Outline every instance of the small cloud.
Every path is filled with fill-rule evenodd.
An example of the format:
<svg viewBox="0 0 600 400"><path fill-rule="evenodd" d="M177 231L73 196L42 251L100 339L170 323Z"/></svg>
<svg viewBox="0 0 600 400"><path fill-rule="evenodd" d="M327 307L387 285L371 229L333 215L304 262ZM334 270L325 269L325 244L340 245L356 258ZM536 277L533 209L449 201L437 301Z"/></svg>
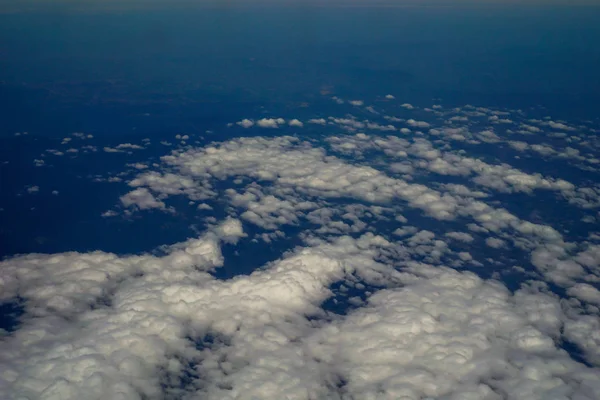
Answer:
<svg viewBox="0 0 600 400"><path fill-rule="evenodd" d="M424 121L417 121L413 119L410 119L405 122L410 126L412 127L425 128L431 127L430 126L430 124Z"/></svg>
<svg viewBox="0 0 600 400"><path fill-rule="evenodd" d="M278 128L279 126L280 125L285 123L285 120L281 118L276 118L278 119L272 118L265 118L258 120L256 123L256 125L262 128Z"/></svg>
<svg viewBox="0 0 600 400"><path fill-rule="evenodd" d="M126 165L135 168L139 170L147 169L148 167L148 165L147 164L139 163L134 163L132 164L128 164Z"/></svg>
<svg viewBox="0 0 600 400"><path fill-rule="evenodd" d="M379 115L380 113L374 109L375 108L371 106L367 106L366 109L368 111L374 114Z"/></svg>
<svg viewBox="0 0 600 400"><path fill-rule="evenodd" d="M247 119L243 119L242 121L237 122L237 126L238 125L244 128L249 128L253 126L254 126L254 122L251 120Z"/></svg>
<svg viewBox="0 0 600 400"><path fill-rule="evenodd" d="M145 148L139 145L128 143L124 143L116 146L117 149L133 149L140 150L138 149L143 149Z"/></svg>
<svg viewBox="0 0 600 400"><path fill-rule="evenodd" d="M487 246L494 248L501 248L505 246L506 245L505 241L502 240L497 238L487 238L485 241Z"/></svg>
<svg viewBox="0 0 600 400"><path fill-rule="evenodd" d="M391 100L395 99L395 96L391 95L392 94L387 94L385 97L386 99Z"/></svg>
<svg viewBox="0 0 600 400"><path fill-rule="evenodd" d="M288 123L290 126L301 127L303 127L303 123L299 120L297 119L293 119L288 122Z"/></svg>
<svg viewBox="0 0 600 400"><path fill-rule="evenodd" d="M150 209L154 208L165 209L166 207L165 203L155 198L149 190L145 188L138 188L128 193L120 198L121 202L125 207L129 207L135 205L141 210Z"/></svg>

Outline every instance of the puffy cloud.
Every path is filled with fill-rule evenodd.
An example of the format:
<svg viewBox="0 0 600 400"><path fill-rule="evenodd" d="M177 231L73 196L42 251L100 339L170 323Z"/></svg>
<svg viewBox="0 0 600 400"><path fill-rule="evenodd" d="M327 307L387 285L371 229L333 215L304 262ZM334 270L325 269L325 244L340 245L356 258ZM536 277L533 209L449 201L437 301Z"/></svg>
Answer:
<svg viewBox="0 0 600 400"><path fill-rule="evenodd" d="M467 243L473 242L474 238L470 234L463 232L449 232L445 234L445 236L455 240Z"/></svg>
<svg viewBox="0 0 600 400"><path fill-rule="evenodd" d="M498 238L487 238L486 241L485 241L488 246L494 248L500 248L505 247L506 243L502 240Z"/></svg>
<svg viewBox="0 0 600 400"><path fill-rule="evenodd" d="M210 183L205 180L194 180L189 177L171 173L166 173L162 174L158 172L152 171L137 175L134 179L129 182L129 186L136 187L147 187L158 193L165 195L184 195L195 201L202 200L215 196Z"/></svg>
<svg viewBox="0 0 600 400"><path fill-rule="evenodd" d="M493 282L484 282L470 273L460 273L443 268L434 268L421 264L412 264L409 270L416 275L403 275L407 283L405 287L381 291L371 296L366 307L360 308L343 320L325 327L308 339L313 357L333 366L345 392L356 398L375 398L380 395L389 398L516 398L546 399L556 390L587 398L600 389L594 378L596 373L566 357L555 345L552 337L532 324L532 318L540 327L543 316L535 307L524 311L516 305L527 295L529 303L537 296L542 303L543 296L521 293L512 298L503 286Z"/></svg>
<svg viewBox="0 0 600 400"><path fill-rule="evenodd" d="M128 143L124 143L116 146L116 149L120 149L118 150L125 149L144 149L144 147L139 145Z"/></svg>
<svg viewBox="0 0 600 400"><path fill-rule="evenodd" d="M517 111L510 115L516 126L523 121L541 130L520 143L499 127L501 111L472 107L448 110L438 105L426 110L431 120L410 122L373 113L367 121L351 116L306 119L306 123L319 124L327 137L301 139L286 136L238 138L195 148L179 142L160 162L128 164L137 175L128 182L132 191L121 197L121 206L165 209L168 196L184 196L190 210L197 209L207 230L200 237L156 249L151 254L117 255L101 252L24 255L0 261L0 301L22 302L24 313L16 330L1 334L0 398L119 398L123 399L382 398L594 399L600 397L599 370L576 361L582 355L589 365L600 365L599 315L600 247L594 232L578 243L579 233L567 229L569 222L532 223L512 213L511 194L522 191L535 198L535 189L555 190L584 213L600 198L598 190L508 165L505 155L564 157L565 162L592 162L593 141L564 136L541 140L545 121L526 121ZM214 271L226 262L220 248L225 242L239 262L253 261L242 252L248 244L277 253L270 262L227 280ZM470 157L467 150L486 142L502 149L496 157ZM245 125L269 127L300 126L293 120L265 118ZM408 127L395 134L396 121L416 127L414 136ZM554 139L571 142L572 150L555 146ZM560 346L577 348L569 356ZM495 279L482 279L465 268Z"/></svg>
<svg viewBox="0 0 600 400"><path fill-rule="evenodd" d="M257 126L263 128L278 128L280 124L281 125L285 123L285 120L281 118L265 118L258 120L256 123Z"/></svg>
<svg viewBox="0 0 600 400"><path fill-rule="evenodd" d="M586 302L595 304L600 305L600 291L592 285L585 283L578 283L568 288L567 293L571 296L576 297Z"/></svg>
<svg viewBox="0 0 600 400"><path fill-rule="evenodd" d="M297 127L303 127L304 125L300 120L296 119L293 119L288 122L288 123L290 126Z"/></svg>
<svg viewBox="0 0 600 400"><path fill-rule="evenodd" d="M573 131L577 129L572 127L571 127L563 123L559 122L552 121L548 121L547 124L550 127L554 129L561 130Z"/></svg>
<svg viewBox="0 0 600 400"><path fill-rule="evenodd" d="M199 177L210 175L220 179L237 175L248 175L254 178L272 181L279 186L290 187L307 194L322 196L326 198L337 197L351 197L373 202L387 202L394 198L400 198L440 219L451 219L457 206L457 200L447 195L434 191L423 185L409 184L404 181L390 178L370 167L353 166L331 156L326 156L322 150L317 148L308 148L306 143L302 143L291 137L271 138L246 138L229 141L219 146L185 152L163 157L166 163L176 167L184 174Z"/></svg>
<svg viewBox="0 0 600 400"><path fill-rule="evenodd" d="M543 399L557 392L592 398L600 392L596 371L577 363L555 346L563 315L549 296L525 288L512 295L499 282L486 282L472 274L410 261L400 271L375 261L395 246L379 236L368 234L356 239L345 236L330 242L314 239L312 247L305 247L246 276L219 282L205 272L224 263L219 247L220 240L235 240L244 235L239 220L227 220L198 238L164 248L164 255L117 256L103 252L24 256L3 261L2 297L20 296L27 299L23 326L0 344L5 367L0 392L16 396L70 399L106 397L129 399L198 396L209 399L236 398L333 398L344 395L362 399L382 395L394 398L454 397L476 396ZM306 317L322 315L319 305L331 295L330 286L339 280L349 282L350 277L392 286L370 296L367 303L344 317L313 324ZM195 342L211 336L201 349ZM419 235L424 241L432 235L426 232Z"/></svg>
<svg viewBox="0 0 600 400"><path fill-rule="evenodd" d="M120 198L121 203L126 207L135 206L142 210L150 209L155 208L161 209L165 209L166 207L165 203L155 198L153 194L149 190L145 188L138 188L128 193Z"/></svg>
<svg viewBox="0 0 600 400"><path fill-rule="evenodd" d="M409 119L405 122L410 126L412 127L423 128L429 128L431 125L428 123L424 121L417 121L413 119Z"/></svg>
<svg viewBox="0 0 600 400"><path fill-rule="evenodd" d="M254 122L252 120L246 119L240 120L242 121L237 122L238 125L244 128L249 128L253 126L254 126Z"/></svg>
<svg viewBox="0 0 600 400"><path fill-rule="evenodd" d="M304 315L318 312L317 305L330 295L329 285L352 272L365 273L382 267L372 259L377 255L376 247L389 245L385 240L371 235L357 240L346 238L331 244L324 243L313 249L307 248L276 262L266 270L224 282L217 281L204 272L223 263L218 244L220 240L234 239L243 235L239 221L228 220L200 238L166 247L164 256L119 256L100 252L85 254L31 255L3 261L2 294L4 298L17 295L27 298L24 325L2 344L4 366L2 392L17 396L70 399L91 398L164 398L170 389L172 397L179 397L186 390L205 392L207 398L222 398L222 386L231 379L220 375L228 369L214 368L213 358L228 355L234 363L229 373L242 378L234 381L233 393L284 393L290 390L290 382L296 382L298 393L306 393L306 386L314 382L315 390L325 393L326 388L319 380L294 378L294 368L278 375L261 361L268 351L282 350L287 355L279 364L293 363L293 354L285 351L295 335L300 335L311 327ZM195 350L192 337L202 338L207 333L229 337L231 347L203 352ZM207 372L213 378L198 387L181 387L185 373ZM311 369L299 368L308 377L319 378ZM198 363L197 370L186 370L188 363Z"/></svg>

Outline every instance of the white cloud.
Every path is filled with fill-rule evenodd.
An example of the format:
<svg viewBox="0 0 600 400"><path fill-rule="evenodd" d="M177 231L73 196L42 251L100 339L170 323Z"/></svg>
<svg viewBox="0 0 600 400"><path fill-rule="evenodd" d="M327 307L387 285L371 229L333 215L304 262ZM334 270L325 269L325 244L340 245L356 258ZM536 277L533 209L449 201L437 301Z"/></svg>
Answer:
<svg viewBox="0 0 600 400"><path fill-rule="evenodd" d="M409 126L413 127L422 128L429 128L430 126L430 124L424 121L417 121L413 119L408 119L406 122Z"/></svg>
<svg viewBox="0 0 600 400"><path fill-rule="evenodd" d="M281 118L265 118L258 120L256 123L257 126L263 128L277 128L281 125L285 123L285 120Z"/></svg>
<svg viewBox="0 0 600 400"><path fill-rule="evenodd" d="M288 122L288 123L290 126L299 127L303 127L304 125L300 120L296 119L293 119Z"/></svg>
<svg viewBox="0 0 600 400"><path fill-rule="evenodd" d="M246 119L240 120L242 121L237 122L237 124L244 128L249 128L253 126L254 126L254 122L252 120Z"/></svg>
<svg viewBox="0 0 600 400"><path fill-rule="evenodd" d="M467 243L469 243L473 242L474 238L469 234L465 232L449 232L445 234L445 236L455 240Z"/></svg>
<svg viewBox="0 0 600 400"><path fill-rule="evenodd" d="M547 125L554 129L561 130L573 131L577 129L572 127L571 127L563 123L552 121L548 121Z"/></svg>
<svg viewBox="0 0 600 400"><path fill-rule="evenodd" d="M570 287L566 292L571 296L576 297L586 302L595 304L600 306L600 291L593 286L589 284L585 283L579 283Z"/></svg>
<svg viewBox="0 0 600 400"><path fill-rule="evenodd" d="M121 203L126 207L135 206L142 210L151 209L153 208L164 209L166 208L165 203L155 198L149 190L145 188L138 188L130 192L120 198Z"/></svg>
<svg viewBox="0 0 600 400"><path fill-rule="evenodd" d="M368 234L356 239L343 237L331 242L314 240L313 247L302 248L250 275L219 282L205 272L223 264L218 242L244 236L239 220L227 220L196 239L166 247L164 256L118 256L101 252L26 256L3 261L2 296L22 295L28 299L24 318L26 324L0 344L8 383L0 387L0 393L37 398L55 396L65 400L95 397L156 399L170 397L235 398L334 398L342 392L353 398L371 398L377 395L412 398L477 396L545 399L556 391L582 395L598 395L597 372L573 361L555 345L563 316L552 297L524 288L513 295L498 282L486 282L472 274L413 262L406 263L400 272L375 260L394 246L380 236ZM330 284L342 280L351 286L354 274L367 282L385 283L392 286L370 296L367 303L344 317L312 324L305 316L320 315L319 305L331 295ZM203 350L197 350L193 340L201 340L207 333L216 339ZM182 379L190 372L200 377L183 386Z"/></svg>
<svg viewBox="0 0 600 400"><path fill-rule="evenodd" d="M344 391L358 398L374 398L381 395L390 398L512 398L545 399L555 390L561 389L584 396L588 390L598 390L593 377L583 366L572 361L556 348L551 336L531 324L530 319L540 317L535 309L529 314L520 310L516 302L526 295L519 293L519 298L512 298L506 289L493 282L487 283L471 274L434 268L414 263L409 270L417 276L406 275L408 285L400 289L383 290L372 296L366 307L359 309L344 320L326 327L308 339L314 356L334 366L336 372L345 382ZM577 376L586 383L566 384ZM562 367L548 369L548 363ZM543 297L527 293L528 297Z"/></svg>
<svg viewBox="0 0 600 400"><path fill-rule="evenodd" d="M506 243L502 240L498 238L487 238L486 241L485 241L488 246L494 248L500 248L505 247Z"/></svg>
<svg viewBox="0 0 600 400"><path fill-rule="evenodd" d="M371 115L373 120L360 120L351 115L305 120L335 131L325 138L301 140L290 136L237 138L196 148L179 143L160 161L126 165L140 170L128 183L132 191L122 196L120 208L165 209L168 196L183 196L190 211L204 217L205 234L185 242L162 246L151 254L117 255L102 252L25 255L0 261L0 302L23 299L22 324L13 332L1 332L0 398L234 399L269 398L317 399L424 398L497 399L600 398L599 370L576 362L560 347L566 342L575 345L590 365L600 365L600 290L600 246L595 232L578 242L579 232L566 230L572 222L531 223L510 212L514 192L526 193L535 202L537 189L556 191L589 217L600 196L600 189L581 187L565 180L510 166L501 150L496 158L472 156L467 149L483 143L494 143L494 148L519 150L522 157L555 157L566 153L565 162L591 160L593 142L565 137L542 138L543 133L527 136L527 142L512 141L511 132L484 130L508 114L489 109L471 107L449 110L437 106L429 110L430 120L405 123L425 130L397 137L388 123L405 121ZM236 260L251 261L242 251L249 244L277 250L282 241L296 246L248 274L219 280L212 273L225 263L220 245L234 246L243 237L242 247L233 249ZM267 127L294 126L293 120L266 118L255 123ZM495 279L484 280L473 274L448 268L471 268ZM556 145L554 140L570 140L572 150ZM510 272L510 291L499 281ZM517 125L524 120L516 110L510 114ZM343 316L325 310L344 308ZM223 210L229 216L216 223ZM536 128L544 122L526 121ZM530 217L542 219L543 210ZM281 228L293 225L292 234Z"/></svg>
<svg viewBox="0 0 600 400"><path fill-rule="evenodd" d="M122 150L125 149L130 149L135 150L144 149L144 147L139 145L128 143L123 143L116 146L116 149Z"/></svg>

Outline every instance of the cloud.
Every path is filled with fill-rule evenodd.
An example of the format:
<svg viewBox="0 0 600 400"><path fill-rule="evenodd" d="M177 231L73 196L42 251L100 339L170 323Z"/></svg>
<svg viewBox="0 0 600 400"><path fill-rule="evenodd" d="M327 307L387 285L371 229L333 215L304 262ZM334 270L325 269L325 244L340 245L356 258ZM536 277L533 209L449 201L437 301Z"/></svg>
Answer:
<svg viewBox="0 0 600 400"><path fill-rule="evenodd" d="M166 205L182 203L196 236L137 255L117 255L100 251L26 255L0 260L0 302L22 302L24 312L14 332L2 331L0 398L234 399L271 398L315 399L422 398L592 399L599 398L600 330L600 235L574 230L580 215L593 216L600 189L573 176L567 181L559 168L553 175L543 171L546 163L511 163L514 157L561 157L565 163L593 163L593 140L585 137L584 128L563 137L542 136L549 126L518 114L468 106L454 110L436 106L426 110L427 121L403 120L371 112L367 121L349 114L304 120L319 125L320 137L301 138L279 135L225 139L196 148L178 141L160 160L129 160L124 171L99 180L125 179L130 190L105 217L147 209L169 210ZM533 213L521 199L537 204L539 190L545 190L578 218L547 218L543 207ZM539 129L519 141L497 121L510 115L516 127L524 121ZM300 125L293 119L264 118L245 125L270 128ZM233 259L244 264L245 272L227 279L217 270ZM271 261L253 265L252 250ZM356 112L350 104L334 107ZM417 128L399 130L400 123ZM484 153L493 143L494 154Z"/></svg>
<svg viewBox="0 0 600 400"><path fill-rule="evenodd" d="M409 119L405 122L410 126L413 127L422 128L426 128L430 127L430 124L424 121L417 121L413 119Z"/></svg>
<svg viewBox="0 0 600 400"><path fill-rule="evenodd" d="M138 188L128 193L120 198L121 203L126 207L135 206L142 210L153 209L151 208L165 209L166 207L165 203L155 198L149 190L145 188Z"/></svg>
<svg viewBox="0 0 600 400"><path fill-rule="evenodd" d="M249 128L253 126L254 126L254 122L252 120L246 119L240 120L242 121L237 122L237 124L244 128Z"/></svg>
<svg viewBox="0 0 600 400"><path fill-rule="evenodd" d="M265 118L258 120L256 123L257 126L263 128L278 128L280 124L281 125L285 123L285 120L281 118Z"/></svg>
<svg viewBox="0 0 600 400"><path fill-rule="evenodd" d="M343 394L361 399L379 395L412 398L479 395L545 399L555 390L580 396L600 393L595 371L575 362L554 344L565 316L553 297L524 287L513 295L498 282L484 281L473 274L414 262L403 263L401 273L377 260L396 246L379 236L367 234L355 239L347 236L330 241L313 238L311 246L301 248L251 274L220 282L205 272L223 264L220 241L234 242L244 234L239 220L229 219L209 230L199 238L163 248L164 255L119 256L102 252L23 256L3 261L2 295L27 297L24 325L0 345L9 382L0 387L0 392L29 397L58 396L64 400L96 397L151 398L198 396L209 399L234 398L334 398ZM330 286L340 280L351 286L353 275L365 282L390 286L370 296L366 304L340 318L311 323L307 317L323 315L319 305L331 295ZM420 234L427 243L432 234ZM207 335L213 338L197 348Z"/></svg>
<svg viewBox="0 0 600 400"><path fill-rule="evenodd" d="M344 391L358 398L369 398L379 395L395 398L520 398L545 399L557 387L550 382L561 382L562 389L586 397L597 385L586 368L569 359L555 346L547 325L532 322L544 316L534 309L520 310L519 305L527 295L529 303L534 298L542 303L544 295L519 292L513 297L503 287L492 282L486 283L473 275L414 263L408 269L413 275L405 275L408 282L406 287L380 291L370 298L366 307L357 310L342 321L333 323L309 338L313 355L333 366L337 374L344 383ZM562 368L553 370L544 366L554 362L562 364ZM565 383L576 377L584 380L571 386Z"/></svg>
<svg viewBox="0 0 600 400"><path fill-rule="evenodd" d="M299 127L303 127L304 125L300 120L296 119L293 119L288 122L288 123L290 126Z"/></svg>

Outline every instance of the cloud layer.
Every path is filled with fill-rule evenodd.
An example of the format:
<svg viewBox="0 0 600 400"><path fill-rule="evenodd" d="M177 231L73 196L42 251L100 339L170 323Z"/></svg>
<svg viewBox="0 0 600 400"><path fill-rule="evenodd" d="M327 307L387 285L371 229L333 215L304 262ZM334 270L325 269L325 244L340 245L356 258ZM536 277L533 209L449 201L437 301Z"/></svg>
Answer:
<svg viewBox="0 0 600 400"><path fill-rule="evenodd" d="M159 160L127 159L122 173L92 178L127 189L104 218L166 212L165 219L181 213L182 202L205 217L196 237L140 255L119 255L102 252L22 255L0 261L0 300L22 304L24 312L16 329L4 332L0 347L0 397L10 399L428 399L595 399L600 397L600 261L600 235L591 228L584 236L565 227L597 222L600 189L593 181L554 173L542 162L524 164L520 157L563 162L570 168L596 175L599 145L590 126L575 122L529 119L520 112L471 107L447 109L437 104L423 109L388 96L381 96L382 108L365 100L332 99L343 112L338 116L246 118L223 127L246 136L193 146L199 138L178 134L175 145L162 141L171 151ZM273 260L226 279L217 279L228 256L248 265L244 245L274 253ZM580 221L562 221L537 210L523 212L525 198L582 216ZM121 152L152 148L149 140L115 145L106 157L122 157ZM40 168L68 152L55 149L37 160ZM22 194L40 196L45 188L28 184ZM492 148L513 156L500 159L483 150ZM71 146L86 136L75 136L59 146ZM318 137L300 134L312 128L323 133Z"/></svg>

